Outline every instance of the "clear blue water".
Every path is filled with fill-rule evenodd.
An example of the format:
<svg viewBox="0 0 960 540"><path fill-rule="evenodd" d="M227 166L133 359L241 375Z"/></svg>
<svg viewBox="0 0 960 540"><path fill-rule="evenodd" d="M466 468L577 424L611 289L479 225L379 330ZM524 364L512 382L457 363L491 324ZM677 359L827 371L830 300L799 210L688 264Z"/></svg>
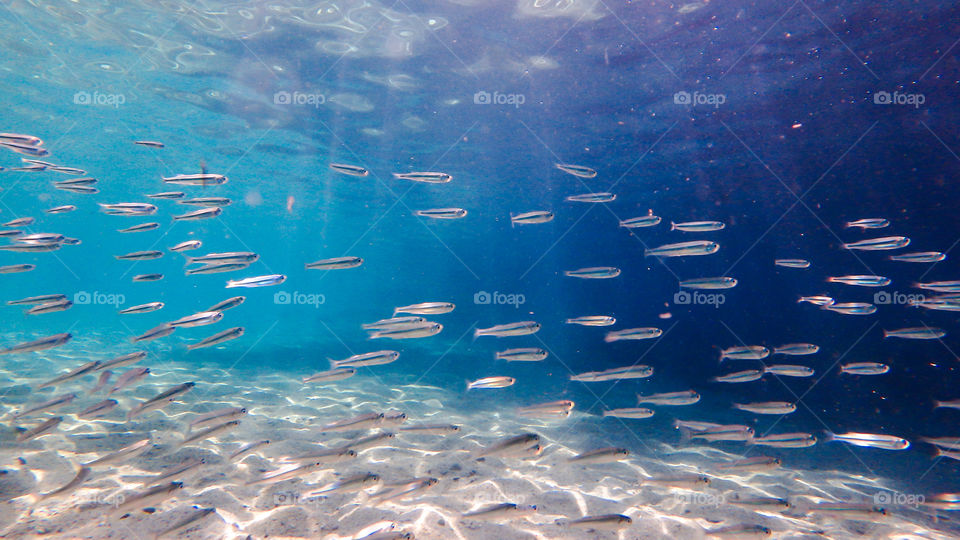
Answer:
<svg viewBox="0 0 960 540"><path fill-rule="evenodd" d="M429 384L461 391L464 381L492 375L516 376L517 385L490 395L463 394L461 407L491 408L571 398L580 412L635 405L634 394L695 388L704 398L696 406L663 409L629 436L611 424L608 439L643 453L643 440L677 441L673 419L755 424L755 430L890 433L915 442L908 451L890 452L832 444L782 452L795 467L835 466L852 472L893 477L909 490L957 491L957 461L933 459L921 436L957 436L958 410L932 409L933 400L959 397L956 315L888 304L870 317L843 316L795 302L800 295L828 294L844 301L870 301L877 290L824 283L827 275L878 274L892 278L890 293L912 294L912 282L956 279L958 171L956 9L950 2L732 3L572 3L565 9L534 8L532 2L401 2L395 5L280 2L210 3L205 9L175 2L13 2L1 6L3 130L43 137L55 163L82 168L99 179L97 195L78 195L52 189L57 173L2 172L0 218L36 216L32 232L61 232L83 241L50 254L0 253L0 264L36 263L36 271L0 276L3 299L58 292L122 296L126 306L160 300L164 311L121 318L113 305L80 305L60 313L29 317L4 307L4 335L28 339L63 331L102 341L103 350L75 352L92 358L144 348L166 358L230 367L242 378L275 371L304 375L326 368L326 360L382 348L401 350L401 361L375 371L380 380ZM716 384L718 349L746 343L774 346L799 340L821 345L818 355L779 359L816 368L814 379L770 378L739 385ZM237 292L223 288L226 279L274 273L288 276L279 287L239 290L248 300L216 327L181 330L173 336L135 348L128 339L168 319L201 310ZM369 341L359 324L391 316L393 306L433 300L457 303L437 337L386 344ZM143 219L105 216L94 202L146 201L143 195L171 189L234 199L219 219L171 224L182 205L158 200L159 214ZM131 265L113 256L141 249L163 249L187 239L202 239L202 252L256 251L261 259L244 272L184 277L180 254ZM889 262L887 252L852 254L839 244L889 233L911 237L910 251L943 250L949 258L936 265ZM720 307L676 305L677 280L716 275L739 279ZM604 329L564 325L567 316L614 315L618 328L660 326L664 337L642 342L603 343ZM652 379L589 385L569 381L570 374L631 364L639 360L656 368ZM659 261L643 255L644 248L703 237L722 245L716 255ZM781 419L730 411L729 402L801 399L798 411ZM473 328L536 319L544 328L533 337L472 339ZM229 184L208 188L164 186L159 177L202 170L228 175ZM226 325L246 327L243 339L187 355L184 346ZM520 346L545 347L552 355L540 364L495 364L494 351ZM882 330L926 324L948 331L941 341L883 340ZM364 257L362 268L325 273L303 269L306 262L345 255ZM882 361L892 372L878 377L839 377L837 362ZM436 169L454 175L449 185L414 184L393 178L391 173ZM584 281L563 277L563 270L612 265L624 270L615 280ZM724 220L725 231L697 235L669 231L668 221ZM511 228L509 214L538 209L556 212L550 224ZM453 222L416 218L413 210L462 206L469 216ZM628 232L617 223L651 211L665 219L659 227ZM523 305L476 305L474 295L482 291L524 296ZM611 190L617 200L602 206L564 202L565 196ZM872 233L843 228L847 220L888 217L893 225ZM920 106L874 103L879 91L924 96ZM553 168L558 161L593 167L598 177L582 180ZM675 103L678 91L723 97L720 105ZM360 179L334 173L329 163L364 165L371 175ZM274 298L280 292L323 301L318 305L281 305ZM157 231L125 235L114 230L145 221L160 221ZM774 258L810 258L809 270L776 268ZM133 274L163 272L162 282L131 283ZM76 212L47 216L42 209L76 203ZM132 145L136 139L164 141L162 151ZM18 167L21 155L5 151L0 166ZM278 104L281 93L319 104ZM482 104L483 93L522 104Z"/></svg>

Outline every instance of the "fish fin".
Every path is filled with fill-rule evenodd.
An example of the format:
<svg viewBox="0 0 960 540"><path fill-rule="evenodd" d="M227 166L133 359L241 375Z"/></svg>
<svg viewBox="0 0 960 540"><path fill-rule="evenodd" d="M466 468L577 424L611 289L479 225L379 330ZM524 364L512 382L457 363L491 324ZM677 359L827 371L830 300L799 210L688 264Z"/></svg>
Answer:
<svg viewBox="0 0 960 540"><path fill-rule="evenodd" d="M825 430L823 435L822 442L826 443L831 442L836 440L836 435L832 432L828 430Z"/></svg>
<svg viewBox="0 0 960 540"><path fill-rule="evenodd" d="M466 389L467 391L471 390L471 382L467 379L465 379Z"/></svg>
<svg viewBox="0 0 960 540"><path fill-rule="evenodd" d="M889 337L889 332L887 330L883 330L883 338L885 339Z"/></svg>
<svg viewBox="0 0 960 540"><path fill-rule="evenodd" d="M670 226L671 224L670 231L672 231L676 230L676 226L675 222L671 221Z"/></svg>

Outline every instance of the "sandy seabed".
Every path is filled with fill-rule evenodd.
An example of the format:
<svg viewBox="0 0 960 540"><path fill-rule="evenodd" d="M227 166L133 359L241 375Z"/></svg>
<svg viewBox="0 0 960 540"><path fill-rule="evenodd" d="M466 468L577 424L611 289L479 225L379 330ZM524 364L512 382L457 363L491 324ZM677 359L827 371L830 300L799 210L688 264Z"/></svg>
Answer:
<svg viewBox="0 0 960 540"><path fill-rule="evenodd" d="M553 538L665 539L690 538L958 538L960 529L945 513L907 505L887 509L886 515L839 515L803 512L804 505L826 502L871 502L881 490L897 491L889 480L833 471L807 471L783 467L769 471L729 473L715 466L742 456L702 444L647 442L647 449L618 462L585 464L567 462L575 454L605 446L603 432L642 428L643 420L604 419L575 410L566 418L529 418L518 415L513 407L490 411L488 396L473 410L456 391L415 384L393 386L373 368L363 368L353 378L324 384L302 384L299 374L262 371L256 376L181 362L141 361L152 372L144 381L110 395L121 404L103 418L80 420L75 413L107 397L107 389L90 396L96 373L39 391L32 387L88 361L50 351L0 357L0 399L7 425L31 427L56 414L64 419L55 432L20 444L15 429L4 429L0 441L2 507L0 533L7 538L152 538L206 507L216 511L164 538L313 538L530 539ZM329 448L348 446L354 439L385 431L398 434L376 446L357 449L357 456L278 482L247 485L251 481L297 466L290 458ZM236 429L181 448L190 422L200 414L229 406L248 409ZM92 473L80 487L64 495L37 499L70 483L79 466L148 437L148 450L126 460L91 467ZM184 483L169 497L125 511L117 504L152 486L154 480L196 458L204 465L163 480ZM540 435L541 454L477 459L477 453L504 438L524 433ZM368 412L404 412L405 423L385 423L367 431L325 432L322 426ZM131 407L171 387L193 380L197 386L164 408L125 420ZM367 472L379 475L381 481L360 491L310 495L340 478ZM78 399L53 412L13 421L9 414L71 391ZM488 505L506 502L536 506L536 511L491 518L468 518L462 514ZM600 514L624 514L633 520L627 525L595 529L568 523L571 519ZM392 485L426 477L438 479L435 485L387 500L379 494ZM789 498L793 508L783 511L732 504L733 497ZM652 485L644 478L686 477L699 474L709 476L710 485ZM459 433L427 434L401 431L401 427L438 423L460 425ZM267 438L271 443L233 463L228 457L243 445ZM762 525L770 530L712 535L709 531L736 525Z"/></svg>

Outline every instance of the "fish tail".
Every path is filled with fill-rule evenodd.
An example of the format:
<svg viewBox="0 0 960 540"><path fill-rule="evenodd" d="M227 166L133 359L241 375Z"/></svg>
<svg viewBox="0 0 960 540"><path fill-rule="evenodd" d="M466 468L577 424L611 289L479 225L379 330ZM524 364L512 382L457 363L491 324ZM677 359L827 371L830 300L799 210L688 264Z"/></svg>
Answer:
<svg viewBox="0 0 960 540"><path fill-rule="evenodd" d="M468 391L472 388L471 383L470 381L465 379L466 389Z"/></svg>
<svg viewBox="0 0 960 540"><path fill-rule="evenodd" d="M836 435L832 432L828 430L827 429L824 433L822 440L825 443L831 442L836 440Z"/></svg>
<svg viewBox="0 0 960 540"><path fill-rule="evenodd" d="M672 231L676 230L676 223L672 221L671 220L670 226L671 224L670 231Z"/></svg>
<svg viewBox="0 0 960 540"><path fill-rule="evenodd" d="M890 334L887 330L883 330L883 337L884 339L888 338Z"/></svg>

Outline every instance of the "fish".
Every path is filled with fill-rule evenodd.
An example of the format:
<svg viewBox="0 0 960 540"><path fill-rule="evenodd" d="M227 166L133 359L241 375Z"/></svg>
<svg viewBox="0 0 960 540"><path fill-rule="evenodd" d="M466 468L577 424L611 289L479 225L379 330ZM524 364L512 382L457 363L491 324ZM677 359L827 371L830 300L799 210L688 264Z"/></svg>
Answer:
<svg viewBox="0 0 960 540"><path fill-rule="evenodd" d="M730 359L735 360L758 360L763 359L769 356L770 351L767 347L753 345L755 346L736 346L725 349L721 351L720 360Z"/></svg>
<svg viewBox="0 0 960 540"><path fill-rule="evenodd" d="M886 509L871 504L836 502L826 502L809 505L805 505L802 510L806 513L813 513L823 515L835 516L844 519L864 519L870 521L876 521L887 515Z"/></svg>
<svg viewBox="0 0 960 540"><path fill-rule="evenodd" d="M142 274L133 276L132 281L137 282L147 282L158 281L163 279L163 274L155 273L149 274Z"/></svg>
<svg viewBox="0 0 960 540"><path fill-rule="evenodd" d="M43 146L44 142L38 137L24 134L8 133L0 133L0 143L13 143L36 147Z"/></svg>
<svg viewBox="0 0 960 540"><path fill-rule="evenodd" d="M29 264L13 264L15 265L0 266L0 274L19 273L31 271L35 269L37 265Z"/></svg>
<svg viewBox="0 0 960 540"><path fill-rule="evenodd" d="M609 343L612 342L627 340L642 340L660 337L663 333L662 329L654 327L641 327L637 328L632 328L616 331L612 331L605 334L604 341Z"/></svg>
<svg viewBox="0 0 960 540"><path fill-rule="evenodd" d="M177 200L177 204L200 206L216 206L220 207L232 205L232 200L224 197L197 197L195 198Z"/></svg>
<svg viewBox="0 0 960 540"><path fill-rule="evenodd" d="M922 441L938 447L945 447L950 450L954 450L960 448L960 437L921 437Z"/></svg>
<svg viewBox="0 0 960 540"><path fill-rule="evenodd" d="M419 424L417 425L410 425L399 428L401 432L416 434L437 434L444 435L452 433L457 433L461 431L461 427L459 425L451 424Z"/></svg>
<svg viewBox="0 0 960 540"><path fill-rule="evenodd" d="M212 426L187 437L182 441L177 444L178 449L188 445L203 441L211 437L218 436L223 433L233 430L240 425L240 420L232 420Z"/></svg>
<svg viewBox="0 0 960 540"><path fill-rule="evenodd" d="M616 323L616 319L611 316L583 316L564 320L566 324L575 324L583 326L610 326Z"/></svg>
<svg viewBox="0 0 960 540"><path fill-rule="evenodd" d="M56 429L62 421L63 417L53 417L32 428L19 431L16 439L18 443L26 442L50 433Z"/></svg>
<svg viewBox="0 0 960 540"><path fill-rule="evenodd" d="M424 183L432 183L437 184L444 183L448 183L452 180L452 176L450 174L439 172L412 172L408 173L393 173L394 178Z"/></svg>
<svg viewBox="0 0 960 540"><path fill-rule="evenodd" d="M918 339L923 340L938 339L946 335L945 331L939 328L925 327L910 327L894 330L883 330L884 338Z"/></svg>
<svg viewBox="0 0 960 540"><path fill-rule="evenodd" d="M772 535L772 530L766 526L755 524L738 524L734 525L724 526L704 530L704 533L710 536L725 538L727 537L745 540L755 538L765 538Z"/></svg>
<svg viewBox="0 0 960 540"><path fill-rule="evenodd" d="M422 477L411 481L391 486L373 494L377 503L381 503L406 497L413 493L428 489L439 483L438 479L430 477Z"/></svg>
<svg viewBox="0 0 960 540"><path fill-rule="evenodd" d="M789 268L805 269L811 267L811 262L805 259L778 259L773 262L777 266Z"/></svg>
<svg viewBox="0 0 960 540"><path fill-rule="evenodd" d="M677 230L684 232L709 232L721 230L725 229L725 223L718 221L695 221L691 222L676 223L671 222L671 231Z"/></svg>
<svg viewBox="0 0 960 540"><path fill-rule="evenodd" d="M590 267L588 268L582 268L577 270L565 271L564 276L586 279L605 279L614 278L620 275L621 271L619 268L611 267Z"/></svg>
<svg viewBox="0 0 960 540"><path fill-rule="evenodd" d="M653 367L645 365L633 365L629 366L609 369L601 371L594 371L570 375L570 381L589 382L593 382L645 378L652 376L654 371Z"/></svg>
<svg viewBox="0 0 960 540"><path fill-rule="evenodd" d="M414 212L415 215L421 217L426 217L436 219L458 219L466 217L468 211L462 208L437 208L435 209L419 210Z"/></svg>
<svg viewBox="0 0 960 540"><path fill-rule="evenodd" d="M867 218L845 223L845 228L852 228L871 229L884 228L890 225L890 221L888 219L880 218Z"/></svg>
<svg viewBox="0 0 960 540"><path fill-rule="evenodd" d="M181 252L189 250L199 249L202 245L202 242L199 240L189 240L177 244L169 248L170 251L177 252Z"/></svg>
<svg viewBox="0 0 960 540"><path fill-rule="evenodd" d="M382 319L373 323L366 323L362 325L363 330L369 330L395 329L418 327L423 323L427 322L424 318L416 316L407 316L403 317L395 317L387 319Z"/></svg>
<svg viewBox="0 0 960 540"><path fill-rule="evenodd" d="M540 442L540 436L533 433L525 433L520 435L509 437L502 439L490 446L475 452L473 456L477 458L498 457L515 457L522 454L527 450Z"/></svg>
<svg viewBox="0 0 960 540"><path fill-rule="evenodd" d="M891 279L886 277L873 275L848 275L846 276L828 277L826 281L832 283L837 283L849 285L872 287L883 287L888 285L891 283Z"/></svg>
<svg viewBox="0 0 960 540"><path fill-rule="evenodd" d="M934 408L949 408L956 409L960 410L960 400L935 400L934 403Z"/></svg>
<svg viewBox="0 0 960 540"><path fill-rule="evenodd" d="M0 348L0 355L4 354L8 354L32 352L45 350L57 347L66 343L72 338L72 334L68 333L61 333L18 344L7 348Z"/></svg>
<svg viewBox="0 0 960 540"><path fill-rule="evenodd" d="M748 426L738 425L719 425L714 427L710 427L700 430L692 430L686 427L677 426L682 431L684 440L702 439L708 441L746 441L754 438L754 429Z"/></svg>
<svg viewBox="0 0 960 540"><path fill-rule="evenodd" d="M120 314L138 314L152 312L163 308L165 304L162 302L149 302L151 303L142 304L123 309L118 312Z"/></svg>
<svg viewBox="0 0 960 540"><path fill-rule="evenodd" d="M511 386L516 382L515 378L503 376L494 376L480 379L473 381L467 381L467 390L476 389L488 389L503 388Z"/></svg>
<svg viewBox="0 0 960 540"><path fill-rule="evenodd" d="M103 370L96 384L89 392L90 395L94 394L98 392L104 388L109 382L113 374L112 370Z"/></svg>
<svg viewBox="0 0 960 540"><path fill-rule="evenodd" d="M103 213L110 215L129 215L134 216L151 215L157 212L157 206L147 203L118 203L114 204L98 203Z"/></svg>
<svg viewBox="0 0 960 540"><path fill-rule="evenodd" d="M256 442L250 443L242 446L228 456L228 461L234 462L252 453L269 445L272 442L269 440L261 440Z"/></svg>
<svg viewBox="0 0 960 540"><path fill-rule="evenodd" d="M75 211L77 207L73 205L64 205L60 206L56 206L46 210L45 212L49 214L57 214L70 212Z"/></svg>
<svg viewBox="0 0 960 540"><path fill-rule="evenodd" d="M43 501L70 493L79 488L82 484L88 480L92 471L89 467L81 466L72 480L60 488L50 492L40 495L39 500Z"/></svg>
<svg viewBox="0 0 960 540"><path fill-rule="evenodd" d="M223 312L201 312L186 316L171 322L167 323L167 325L175 328L178 327L191 327L202 326L219 322L223 316Z"/></svg>
<svg viewBox="0 0 960 540"><path fill-rule="evenodd" d="M302 382L305 384L310 383L331 382L345 379L351 377L357 373L356 367L348 367L346 368L338 368L316 373L303 379Z"/></svg>
<svg viewBox="0 0 960 540"><path fill-rule="evenodd" d="M198 268L189 269L185 271L185 275L202 275L227 272L245 269L249 267L251 263L241 262L228 262L226 263L213 263L207 264Z"/></svg>
<svg viewBox="0 0 960 540"><path fill-rule="evenodd" d="M121 260L135 260L133 261L152 260L163 257L163 252L155 250L148 250L133 252L123 255L115 256L116 259Z"/></svg>
<svg viewBox="0 0 960 540"><path fill-rule="evenodd" d="M711 277L709 278L701 278L679 281L679 287L684 288L711 290L729 289L736 286L738 282L735 278L729 277Z"/></svg>
<svg viewBox="0 0 960 540"><path fill-rule="evenodd" d="M630 456L630 452L627 448L613 447L607 447L593 450L576 455L566 461L573 463L610 463L620 461L626 459Z"/></svg>
<svg viewBox="0 0 960 540"><path fill-rule="evenodd" d="M550 222L554 219L554 215L551 211L531 211L518 214L510 214L511 226L529 224L538 224Z"/></svg>
<svg viewBox="0 0 960 540"><path fill-rule="evenodd" d="M339 431L362 430L368 429L379 425L384 419L384 413L366 413L357 416L342 420L337 421L327 424L321 428L321 432L334 432Z"/></svg>
<svg viewBox="0 0 960 540"><path fill-rule="evenodd" d="M159 227L159 223L154 222L146 223L130 227L118 230L118 232L122 233L126 233L143 232L153 230Z"/></svg>
<svg viewBox="0 0 960 540"><path fill-rule="evenodd" d="M379 475L367 472L369 473L361 473L345 477L343 479L330 483L311 493L310 496L324 495L331 493L347 493L359 491L381 485L382 481Z"/></svg>
<svg viewBox="0 0 960 540"><path fill-rule="evenodd" d="M248 288L270 286L281 284L286 280L286 276L281 274L274 274L270 275L267 275L227 281L226 288L234 288L241 287Z"/></svg>
<svg viewBox="0 0 960 540"><path fill-rule="evenodd" d="M644 256L670 257L689 256L702 256L716 253L720 247L718 243L710 241L693 241L680 243L663 245L652 249L645 249Z"/></svg>
<svg viewBox="0 0 960 540"><path fill-rule="evenodd" d="M819 350L819 346L814 344L806 343L792 343L773 348L772 354L795 355L809 355L817 353Z"/></svg>
<svg viewBox="0 0 960 540"><path fill-rule="evenodd" d="M149 198L166 199L179 199L185 196L185 193L180 191L171 191L167 192L163 192L145 195Z"/></svg>
<svg viewBox="0 0 960 540"><path fill-rule="evenodd" d="M56 385L63 382L77 378L92 372L98 370L101 365L101 361L91 361L65 374L56 377L37 386L38 390Z"/></svg>
<svg viewBox="0 0 960 540"><path fill-rule="evenodd" d="M546 418L567 417L575 406L575 402L568 400L561 400L521 407L517 408L516 412L519 416L537 418Z"/></svg>
<svg viewBox="0 0 960 540"><path fill-rule="evenodd" d="M233 327L210 336L196 343L188 345L187 349L190 351L201 348L215 346L240 337L244 334L244 327Z"/></svg>
<svg viewBox="0 0 960 540"><path fill-rule="evenodd" d="M228 178L224 175L208 173L202 173L200 174L182 174L169 177L162 177L163 182L170 184L185 185L199 185L203 186L214 185L221 185L228 182Z"/></svg>
<svg viewBox="0 0 960 540"><path fill-rule="evenodd" d="M423 303L413 304L394 308L394 315L401 313L406 313L422 315L444 314L455 310L455 304L448 302L425 302Z"/></svg>
<svg viewBox="0 0 960 540"><path fill-rule="evenodd" d="M761 369L749 369L715 377L711 380L715 382L730 383L739 383L755 381L759 379L764 375L765 371Z"/></svg>
<svg viewBox="0 0 960 540"><path fill-rule="evenodd" d="M557 169L577 177L589 179L597 177L597 171L588 167L576 165L556 163L554 164Z"/></svg>
<svg viewBox="0 0 960 540"><path fill-rule="evenodd" d="M231 309L240 305L244 303L247 297L244 296L235 296L222 301L206 309L205 311L210 312L218 311L222 312Z"/></svg>
<svg viewBox="0 0 960 540"><path fill-rule="evenodd" d="M814 435L807 433L786 433L782 434L776 434L756 437L745 442L749 444L781 448L804 448L812 446L816 444L817 440Z"/></svg>
<svg viewBox="0 0 960 540"><path fill-rule="evenodd" d="M632 524L632 519L627 516L619 514L604 514L606 515L587 516L572 520L559 519L554 522L561 527L569 527L588 530L586 531L616 531L629 526Z"/></svg>
<svg viewBox="0 0 960 540"><path fill-rule="evenodd" d="M646 395L637 394L637 404L643 404L647 403L657 405L682 406L694 404L698 402L701 396L696 392L692 390Z"/></svg>
<svg viewBox="0 0 960 540"><path fill-rule="evenodd" d="M71 393L56 397L26 409L21 410L11 415L11 418L15 420L38 413L44 413L49 412L70 404L78 396L74 393Z"/></svg>
<svg viewBox="0 0 960 540"><path fill-rule="evenodd" d="M59 242L45 242L41 243L22 243L0 246L0 251L23 252L49 252L58 250L63 245Z"/></svg>
<svg viewBox="0 0 960 540"><path fill-rule="evenodd" d="M115 385L107 394L112 394L144 378L150 374L150 369L145 367L139 367L127 371L119 377Z"/></svg>
<svg viewBox="0 0 960 540"><path fill-rule="evenodd" d="M841 373L855 375L877 375L889 372L890 366L885 364L873 362L858 362L847 364L841 366Z"/></svg>
<svg viewBox="0 0 960 540"><path fill-rule="evenodd" d="M780 376L803 377L810 377L814 375L815 371L814 369L806 366L798 365L783 365L778 364L774 365L769 365L764 367L764 374L772 374Z"/></svg>
<svg viewBox="0 0 960 540"><path fill-rule="evenodd" d="M212 206L210 207L206 207L179 215L172 216L173 221L193 221L212 218L219 216L222 212L222 208L218 206Z"/></svg>
<svg viewBox="0 0 960 540"><path fill-rule="evenodd" d="M474 332L474 337L487 336L502 337L528 335L538 332L542 328L540 324L534 321L522 321L520 322L498 325L487 328L477 328Z"/></svg>
<svg viewBox="0 0 960 540"><path fill-rule="evenodd" d="M766 456L753 456L755 457L736 459L729 462L716 464L715 467L720 470L727 471L765 471L779 468L783 464L779 458ZM735 495L735 500L741 500L739 496ZM746 501L742 504L749 504Z"/></svg>
<svg viewBox="0 0 960 540"><path fill-rule="evenodd" d="M369 171L365 168L358 166L344 164L332 163L328 166L335 171L352 176L365 177L369 175Z"/></svg>
<svg viewBox="0 0 960 540"><path fill-rule="evenodd" d="M78 418L85 419L93 419L108 414L118 406L119 402L114 399L106 399L106 400L93 404L77 414Z"/></svg>
<svg viewBox="0 0 960 540"><path fill-rule="evenodd" d="M82 178L78 178L67 180L53 182L55 187L70 186L83 186L94 185L99 181L95 178L91 177L84 177Z"/></svg>
<svg viewBox="0 0 960 540"><path fill-rule="evenodd" d="M605 410L601 416L608 417L624 418L635 419L643 419L652 417L654 414L654 410L647 408L619 408L617 409Z"/></svg>
<svg viewBox="0 0 960 540"><path fill-rule="evenodd" d="M960 280L951 280L949 281L942 281L923 283L915 283L912 285L916 288L938 292L943 292L947 293L960 292Z"/></svg>
<svg viewBox="0 0 960 540"><path fill-rule="evenodd" d="M62 301L67 299L66 295L60 294L50 294L48 295L42 295L24 298L17 300L7 301L7 305L21 305L40 304L52 302Z"/></svg>
<svg viewBox="0 0 960 540"><path fill-rule="evenodd" d="M132 495L123 497L123 501L116 505L115 509L111 513L112 519L122 516L127 513L136 509L150 507L175 495L177 491L183 488L183 482L169 482L171 483L158 485Z"/></svg>
<svg viewBox="0 0 960 540"><path fill-rule="evenodd" d="M939 262L945 260L947 256L941 252L932 251L930 252L915 252L889 256L889 260L901 262L922 263L928 263Z"/></svg>
<svg viewBox="0 0 960 540"><path fill-rule="evenodd" d="M548 352L539 348L518 348L495 352L494 358L497 360L516 361L523 361L534 362L541 361L547 358Z"/></svg>
<svg viewBox="0 0 960 540"><path fill-rule="evenodd" d="M381 350L368 353L353 355L345 359L339 360L328 359L332 369L337 369L347 367L355 367L383 365L391 363L395 361L399 358L400 353L392 350Z"/></svg>
<svg viewBox="0 0 960 540"><path fill-rule="evenodd" d="M100 193L98 189L94 187L86 185L56 185L55 188L60 190L83 194L93 194Z"/></svg>
<svg viewBox="0 0 960 540"><path fill-rule="evenodd" d="M841 244L843 249L852 250L870 251L899 249L905 247L910 244L910 238L899 236L892 236L890 237L885 237L863 240L857 242Z"/></svg>
<svg viewBox="0 0 960 540"><path fill-rule="evenodd" d="M877 307L872 304L861 302L849 302L845 303L836 303L822 306L820 308L838 313L850 315L869 315L874 313L877 311Z"/></svg>
<svg viewBox="0 0 960 540"><path fill-rule="evenodd" d="M190 423L188 427L189 430L213 425L217 425L241 418L247 414L247 409L243 407L227 407L229 408L218 409L207 413L201 414L194 418Z"/></svg>
<svg viewBox="0 0 960 540"><path fill-rule="evenodd" d="M30 315L42 314L63 311L70 308L74 303L65 299L60 301L49 302L37 305L36 305L25 312Z"/></svg>
<svg viewBox="0 0 960 540"><path fill-rule="evenodd" d="M43 157L51 154L48 150L40 147L28 144L23 144L8 140L0 140L0 147L8 149L21 154L37 157Z"/></svg>
<svg viewBox="0 0 960 540"><path fill-rule="evenodd" d="M139 140L133 142L133 144L153 148L161 149L165 147L164 143L155 141Z"/></svg>
<svg viewBox="0 0 960 540"><path fill-rule="evenodd" d="M910 447L910 442L905 439L899 437L879 434L859 433L854 433L836 434L828 431L826 434L825 442L837 441L842 442L856 446L864 447L877 448L889 450L904 450Z"/></svg>
<svg viewBox="0 0 960 540"><path fill-rule="evenodd" d="M83 465L86 467L90 467L123 461L139 455L145 452L151 448L150 439L143 439Z"/></svg>
<svg viewBox="0 0 960 540"><path fill-rule="evenodd" d="M662 219L661 217L653 215L648 215L646 216L636 217L620 221L618 226L625 228L640 228L656 226L661 223Z"/></svg>
<svg viewBox="0 0 960 540"><path fill-rule="evenodd" d="M137 416L144 413L162 408L175 400L180 396L190 390L195 386L195 382L187 382L171 388L137 405L128 412L127 417L128 421Z"/></svg>
<svg viewBox="0 0 960 540"><path fill-rule="evenodd" d="M759 414L780 415L795 412L797 408L796 404L788 402L782 402L773 401L769 402L741 403L734 403L732 406L737 409Z"/></svg>
<svg viewBox="0 0 960 540"><path fill-rule="evenodd" d="M346 446L335 448L328 448L318 451L312 452L308 454L290 458L287 460L296 463L311 463L321 465L329 465L348 461L357 457L357 451ZM389 435L394 436L391 434L378 434L374 436ZM369 437L365 437L362 439L369 439Z"/></svg>
<svg viewBox="0 0 960 540"><path fill-rule="evenodd" d="M175 534L184 532L212 514L216 514L216 508L197 508L192 513L156 534L155 539L159 539L166 536L171 536Z"/></svg>
<svg viewBox="0 0 960 540"><path fill-rule="evenodd" d="M388 328L372 330L369 336L372 339L386 338L393 339L409 339L427 337L435 335L442 331L444 325L437 323L433 323L428 320L415 326L407 326L400 328Z"/></svg>
<svg viewBox="0 0 960 540"><path fill-rule="evenodd" d="M462 514L462 518L477 520L492 520L513 519L517 517L528 515L537 511L537 505L520 505L515 503L505 502L486 505L471 511Z"/></svg>
<svg viewBox="0 0 960 540"><path fill-rule="evenodd" d="M31 217L23 217L15 219L6 222L2 224L2 226L9 227L29 226L35 222L35 218Z"/></svg>
<svg viewBox="0 0 960 540"><path fill-rule="evenodd" d="M597 203L606 203L614 201L616 198L615 194L604 192L597 193L589 193L569 196L565 198L565 201L572 202Z"/></svg>
<svg viewBox="0 0 960 540"><path fill-rule="evenodd" d="M115 369L116 368L128 366L136 363L145 358L147 353L142 351L134 352L122 355L103 362L98 362L98 366L95 367L95 370Z"/></svg>
<svg viewBox="0 0 960 540"><path fill-rule="evenodd" d="M307 269L325 270L342 269L346 269L359 267L363 263L363 259L359 257L349 256L340 257L321 260L306 264Z"/></svg>
<svg viewBox="0 0 960 540"><path fill-rule="evenodd" d="M247 482L247 486L269 483L274 483L293 478L302 478L325 467L325 463L319 461L307 463L298 467L279 472L275 472Z"/></svg>

